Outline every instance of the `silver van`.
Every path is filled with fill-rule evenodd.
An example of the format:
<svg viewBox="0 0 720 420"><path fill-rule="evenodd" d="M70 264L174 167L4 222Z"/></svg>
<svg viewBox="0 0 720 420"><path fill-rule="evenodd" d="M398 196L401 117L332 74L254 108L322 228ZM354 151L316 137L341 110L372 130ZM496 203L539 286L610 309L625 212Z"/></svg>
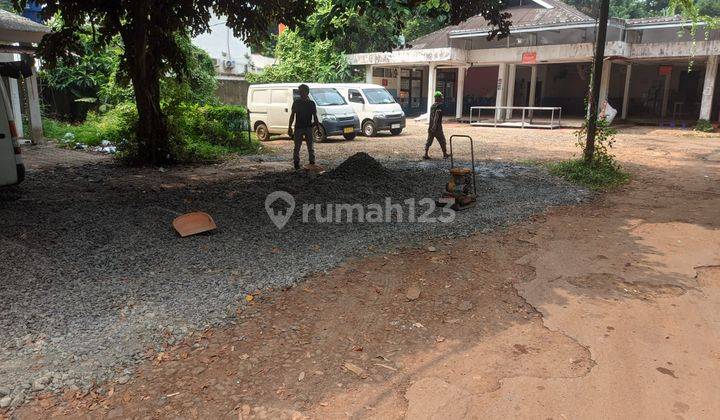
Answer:
<svg viewBox="0 0 720 420"><path fill-rule="evenodd" d="M281 135L287 133L289 119L293 102L299 95L298 87L300 83L291 84L258 84L249 86L247 102L251 125L260 141L268 141L272 135ZM354 139L360 132L360 122L356 113L339 92L333 87L321 84L306 83L310 89L310 97L316 104L320 126L313 130L315 141L320 142L331 136L341 135L348 140Z"/></svg>

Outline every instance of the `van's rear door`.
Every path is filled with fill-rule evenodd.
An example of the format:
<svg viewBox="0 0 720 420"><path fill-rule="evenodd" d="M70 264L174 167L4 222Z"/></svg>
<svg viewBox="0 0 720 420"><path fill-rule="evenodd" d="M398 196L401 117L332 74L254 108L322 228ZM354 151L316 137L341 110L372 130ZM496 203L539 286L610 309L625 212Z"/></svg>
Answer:
<svg viewBox="0 0 720 420"><path fill-rule="evenodd" d="M4 91L0 96L0 186L17 184L18 180L17 166L12 135L10 129L8 117L7 102L3 97L7 96Z"/></svg>

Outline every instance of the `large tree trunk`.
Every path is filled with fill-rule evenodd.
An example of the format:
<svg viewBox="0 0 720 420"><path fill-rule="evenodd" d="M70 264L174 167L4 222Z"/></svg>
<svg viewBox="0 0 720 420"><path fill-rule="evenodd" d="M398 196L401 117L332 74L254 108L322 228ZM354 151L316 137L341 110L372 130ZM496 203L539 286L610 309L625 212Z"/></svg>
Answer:
<svg viewBox="0 0 720 420"><path fill-rule="evenodd" d="M133 72L132 79L138 113L138 120L137 133L139 157L144 163L159 164L167 163L171 158L170 154L168 130L161 108L160 99L160 72L152 63L144 63L137 63Z"/></svg>
<svg viewBox="0 0 720 420"><path fill-rule="evenodd" d="M586 163L591 163L593 159L595 151L595 140L597 128L598 110L599 103L598 102L602 76L606 38L609 9L609 0L601 0L598 30L596 38L596 44L592 75L592 85L589 97L589 119L587 123L587 131L586 144L584 152L584 158Z"/></svg>
<svg viewBox="0 0 720 420"><path fill-rule="evenodd" d="M121 32L126 49L125 54L133 86L138 114L137 138L138 144L138 157L142 163L159 164L167 163L171 160L168 129L161 107L160 87L161 63L158 41L149 34L156 22L151 21L157 13L151 9L152 5L148 2L136 1L133 13L133 24L125 26L125 30Z"/></svg>

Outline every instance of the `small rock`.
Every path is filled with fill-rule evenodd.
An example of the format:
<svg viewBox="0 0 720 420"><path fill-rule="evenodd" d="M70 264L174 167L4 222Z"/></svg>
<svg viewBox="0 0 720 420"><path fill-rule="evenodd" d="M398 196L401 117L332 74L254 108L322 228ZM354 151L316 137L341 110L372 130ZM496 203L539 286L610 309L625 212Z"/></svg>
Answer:
<svg viewBox="0 0 720 420"><path fill-rule="evenodd" d="M0 387L0 397L4 397L7 396L11 394L11 390L8 388L4 387Z"/></svg>
<svg viewBox="0 0 720 420"><path fill-rule="evenodd" d="M406 297L409 301L413 301L418 299L419 298L421 293L420 289L416 286L415 287L414 285L409 287L406 293Z"/></svg>
<svg viewBox="0 0 720 420"><path fill-rule="evenodd" d="M6 396L0 399L0 408L5 408L9 407L12 401L12 399L10 396Z"/></svg>
<svg viewBox="0 0 720 420"><path fill-rule="evenodd" d="M117 379L117 383L122 384L127 384L130 380L131 379L129 375L123 375Z"/></svg>
<svg viewBox="0 0 720 420"><path fill-rule="evenodd" d="M470 301L464 300L458 305L458 309L462 311L468 311L472 309L473 308L473 304Z"/></svg>
<svg viewBox="0 0 720 420"><path fill-rule="evenodd" d="M430 252L436 252L437 250L437 248L433 246L431 246L426 249Z"/></svg>
<svg viewBox="0 0 720 420"><path fill-rule="evenodd" d="M303 371L304 372L300 372L300 374L298 376L298 381L302 381L305 377L305 372Z"/></svg>
<svg viewBox="0 0 720 420"><path fill-rule="evenodd" d="M44 390L47 386L51 379L51 377L49 376L44 376L42 377L37 379L32 383L32 387L33 391L40 391Z"/></svg>

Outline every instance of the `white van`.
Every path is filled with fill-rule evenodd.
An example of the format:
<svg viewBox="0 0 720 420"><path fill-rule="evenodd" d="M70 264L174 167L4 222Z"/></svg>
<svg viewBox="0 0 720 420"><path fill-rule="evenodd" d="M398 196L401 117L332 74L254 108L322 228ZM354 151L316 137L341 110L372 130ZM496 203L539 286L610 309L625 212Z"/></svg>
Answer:
<svg viewBox="0 0 720 420"><path fill-rule="evenodd" d="M271 135L287 134L289 120L294 99L299 98L298 88L300 83L290 84L259 84L250 86L248 92L248 108L250 115L250 122L259 140L264 141L269 140ZM359 119L353 109L336 89L327 85L307 83L310 89L310 97L315 102L320 125L313 130L315 141L321 142L330 136L341 135L348 140L353 140L360 131L360 124Z"/></svg>
<svg viewBox="0 0 720 420"><path fill-rule="evenodd" d="M389 130L392 135L399 135L406 126L406 117L401 107L395 100L391 94L382 86L373 84L361 84L331 84L330 86L337 88L354 109L361 121L362 133L368 137L376 135L378 131Z"/></svg>
<svg viewBox="0 0 720 420"><path fill-rule="evenodd" d="M19 184L24 180L25 174L25 170L18 141L18 135L15 123L12 107L7 90L4 83L0 83L0 186L7 186ZM0 63L0 75L7 77L20 77L20 70L21 63Z"/></svg>

